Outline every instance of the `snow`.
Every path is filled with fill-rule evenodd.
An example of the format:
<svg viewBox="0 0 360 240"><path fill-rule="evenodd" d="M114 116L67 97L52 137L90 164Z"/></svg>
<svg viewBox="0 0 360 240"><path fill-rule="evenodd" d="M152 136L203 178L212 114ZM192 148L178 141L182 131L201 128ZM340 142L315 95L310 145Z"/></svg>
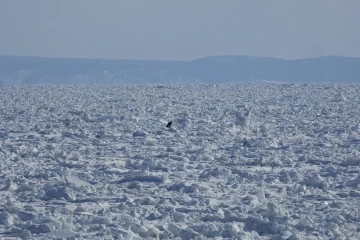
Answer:
<svg viewBox="0 0 360 240"><path fill-rule="evenodd" d="M0 238L19 239L271 239L360 239L360 129L359 125L360 107L360 86L355 84L284 84L263 83L259 84L113 85L71 85L1 86L0 91L0 214ZM165 128L169 120L173 122L171 128Z"/></svg>

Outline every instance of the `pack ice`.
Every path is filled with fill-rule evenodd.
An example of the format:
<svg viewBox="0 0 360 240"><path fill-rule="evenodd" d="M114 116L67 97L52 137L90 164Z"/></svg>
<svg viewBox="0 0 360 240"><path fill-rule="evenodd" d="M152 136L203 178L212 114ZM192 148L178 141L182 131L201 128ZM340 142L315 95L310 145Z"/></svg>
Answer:
<svg viewBox="0 0 360 240"><path fill-rule="evenodd" d="M360 106L360 84L285 84L263 83L259 84L149 85L74 85L0 86L0 238L7 239L239 239L245 240L346 239L360 239L360 167Z"/></svg>

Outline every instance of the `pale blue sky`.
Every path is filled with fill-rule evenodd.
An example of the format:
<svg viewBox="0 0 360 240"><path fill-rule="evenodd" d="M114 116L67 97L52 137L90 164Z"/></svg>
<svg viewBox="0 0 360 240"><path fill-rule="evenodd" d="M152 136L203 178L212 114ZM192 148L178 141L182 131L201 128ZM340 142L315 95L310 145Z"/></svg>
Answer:
<svg viewBox="0 0 360 240"><path fill-rule="evenodd" d="M63 57L100 58L189 60L212 55L241 55L278 57L290 59L328 55L355 56L360 57L360 0L177 0L10 0L0 0L0 54Z"/></svg>

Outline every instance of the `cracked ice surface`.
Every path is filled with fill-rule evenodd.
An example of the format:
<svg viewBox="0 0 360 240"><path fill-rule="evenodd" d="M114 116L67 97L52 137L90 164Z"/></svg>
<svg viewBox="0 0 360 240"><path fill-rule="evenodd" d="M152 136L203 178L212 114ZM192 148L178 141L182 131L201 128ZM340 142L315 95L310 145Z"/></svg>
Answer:
<svg viewBox="0 0 360 240"><path fill-rule="evenodd" d="M1 86L0 91L0 225L0 236L27 239L246 239L360 239L360 152L360 128L359 123L360 85L262 84L224 84L220 85L173 85L65 86ZM164 127L168 121L174 121L171 128Z"/></svg>

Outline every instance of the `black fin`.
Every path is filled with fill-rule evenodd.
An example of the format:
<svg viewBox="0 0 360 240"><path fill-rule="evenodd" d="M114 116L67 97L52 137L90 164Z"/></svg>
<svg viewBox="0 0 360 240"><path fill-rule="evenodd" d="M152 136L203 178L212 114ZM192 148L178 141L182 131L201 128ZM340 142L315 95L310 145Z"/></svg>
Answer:
<svg viewBox="0 0 360 240"><path fill-rule="evenodd" d="M170 122L167 122L169 123L165 126L168 128L170 128L172 124L171 120Z"/></svg>

